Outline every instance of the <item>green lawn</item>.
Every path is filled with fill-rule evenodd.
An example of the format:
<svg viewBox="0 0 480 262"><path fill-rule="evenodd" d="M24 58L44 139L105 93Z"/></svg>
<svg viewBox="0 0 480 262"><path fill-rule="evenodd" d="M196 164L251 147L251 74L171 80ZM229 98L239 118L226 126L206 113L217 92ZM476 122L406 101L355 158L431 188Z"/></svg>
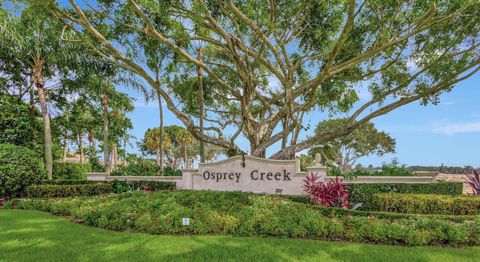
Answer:
<svg viewBox="0 0 480 262"><path fill-rule="evenodd" d="M480 261L480 247L457 248L403 247L304 240L296 240L265 238L246 238L223 236L167 236L125 232L121 233L88 227L73 223L61 217L56 217L43 212L19 210L0 210L0 261L183 261L187 260L204 261L228 260L233 261L380 261Z"/></svg>

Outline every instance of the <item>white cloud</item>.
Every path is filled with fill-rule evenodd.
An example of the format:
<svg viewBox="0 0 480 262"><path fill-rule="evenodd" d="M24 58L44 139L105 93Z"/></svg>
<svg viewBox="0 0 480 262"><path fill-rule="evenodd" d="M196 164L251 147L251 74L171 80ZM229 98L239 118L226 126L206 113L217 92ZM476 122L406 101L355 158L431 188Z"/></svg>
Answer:
<svg viewBox="0 0 480 262"><path fill-rule="evenodd" d="M449 135L453 135L459 133L465 133L480 132L480 121L476 121L478 122L457 123L447 124L441 125L437 124L433 125L431 130L435 133Z"/></svg>

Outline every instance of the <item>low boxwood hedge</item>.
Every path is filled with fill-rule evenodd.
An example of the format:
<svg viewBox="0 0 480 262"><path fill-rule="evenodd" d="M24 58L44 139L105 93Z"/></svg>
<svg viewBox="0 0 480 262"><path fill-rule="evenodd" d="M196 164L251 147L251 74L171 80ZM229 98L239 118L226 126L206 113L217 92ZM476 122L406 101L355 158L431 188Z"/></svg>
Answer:
<svg viewBox="0 0 480 262"><path fill-rule="evenodd" d="M350 193L349 197L351 203L363 203L361 209L368 210L376 210L376 206L373 200L373 195L381 193L401 193L424 194L433 194L457 196L462 194L463 186L461 182L435 182L437 183L417 184L384 183L370 184L350 184L348 189Z"/></svg>
<svg viewBox="0 0 480 262"><path fill-rule="evenodd" d="M425 218L430 219L435 219L447 221L457 222L472 221L480 219L480 215L453 215L431 214L420 214L398 213L382 211L373 211L357 210L337 208L328 207L320 206L313 206L317 211L323 215L330 217L354 216L367 217L374 217L382 219L421 219Z"/></svg>
<svg viewBox="0 0 480 262"><path fill-rule="evenodd" d="M26 209L40 210L59 215L70 216L76 221L92 226L113 230L124 230L158 234L227 234L241 236L271 236L287 238L300 238L392 244L411 245L480 245L480 220L455 222L432 218L387 219L374 217L347 216L330 217L322 214L315 206L292 202L286 198L273 195L258 195L234 192L196 191L160 191L151 193L137 192L130 194L116 194L100 197L81 197L69 199L52 199L44 200L38 199L16 200L8 202L5 206ZM190 218L190 226L181 225L184 217Z"/></svg>
<svg viewBox="0 0 480 262"><path fill-rule="evenodd" d="M476 215L480 214L480 197L470 196L452 196L428 194L375 194L373 197L373 202L375 206L375 209L382 211L402 213L427 214L463 215Z"/></svg>
<svg viewBox="0 0 480 262"><path fill-rule="evenodd" d="M139 189L147 189L150 191L168 190L172 190L176 189L176 182L158 181L148 181L144 180L138 181L121 181L117 180L111 181L98 181L76 180L45 180L38 184L45 185L75 185L96 184L103 183L112 184L112 193L121 193L129 191L133 191Z"/></svg>
<svg viewBox="0 0 480 262"><path fill-rule="evenodd" d="M462 194L463 186L461 182L437 182L439 183L415 184L402 184L388 183L366 184L349 184L348 187L350 202L354 204L362 203L361 210L376 210L376 205L373 201L373 195L380 193L403 193L426 194L433 194L457 196ZM295 196L286 196L296 202L308 204L310 202L307 196L303 195L299 195Z"/></svg>
<svg viewBox="0 0 480 262"><path fill-rule="evenodd" d="M90 196L95 195L112 193L112 185L104 183L99 183L95 184L73 185L32 185L27 188L27 194L29 198L41 198L62 197L85 196Z"/></svg>

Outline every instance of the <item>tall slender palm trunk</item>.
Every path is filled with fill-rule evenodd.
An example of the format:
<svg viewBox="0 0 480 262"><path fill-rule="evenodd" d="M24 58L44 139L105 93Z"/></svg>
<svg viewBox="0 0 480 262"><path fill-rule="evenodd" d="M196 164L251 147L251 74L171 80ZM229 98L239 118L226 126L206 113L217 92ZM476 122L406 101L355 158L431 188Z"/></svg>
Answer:
<svg viewBox="0 0 480 262"><path fill-rule="evenodd" d="M44 157L45 165L47 173L47 177L50 181L52 178L53 161L52 150L53 144L51 131L50 118L47 106L45 91L45 83L43 75L43 61L39 55L34 57L33 76L33 80L36 86L42 114L44 131Z"/></svg>
<svg viewBox="0 0 480 262"><path fill-rule="evenodd" d="M81 131L80 131L78 135L78 142L80 157L80 163L84 163L85 162L85 158L83 142L83 135Z"/></svg>
<svg viewBox="0 0 480 262"><path fill-rule="evenodd" d="M203 135L204 129L204 91L203 82L202 67L198 66L197 73L198 71L198 93L199 119L199 123L200 133L202 133ZM204 163L205 161L205 147L204 143L201 139L199 142L199 147L200 163ZM197 59L202 62L202 49L198 47L197 52Z"/></svg>
<svg viewBox="0 0 480 262"><path fill-rule="evenodd" d="M185 144L184 147L184 161L185 169L188 169L189 167L189 163L187 150L187 146Z"/></svg>
<svg viewBox="0 0 480 262"><path fill-rule="evenodd" d="M65 163L66 161L68 149L67 143L67 139L64 139L63 142L63 150L62 163Z"/></svg>
<svg viewBox="0 0 480 262"><path fill-rule="evenodd" d="M103 106L103 136L104 148L103 146L104 152L104 161L105 171L108 173L112 172L111 171L110 159L109 142L109 128L108 107L108 101L107 86L104 87L104 92L102 100Z"/></svg>
<svg viewBox="0 0 480 262"><path fill-rule="evenodd" d="M163 113L162 100L161 96L159 92L157 92L157 97L159 105L159 116L160 120L159 125L159 143L157 155L158 159L159 171L160 175L163 175L164 168L163 161L163 145L164 141L163 124Z"/></svg>

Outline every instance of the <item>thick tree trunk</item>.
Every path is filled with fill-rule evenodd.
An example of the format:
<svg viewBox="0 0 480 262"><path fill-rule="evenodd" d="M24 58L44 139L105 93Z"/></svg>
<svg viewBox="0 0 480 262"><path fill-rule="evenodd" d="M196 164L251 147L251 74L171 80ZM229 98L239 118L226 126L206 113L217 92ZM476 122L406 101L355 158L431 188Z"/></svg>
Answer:
<svg viewBox="0 0 480 262"><path fill-rule="evenodd" d="M37 55L34 60L33 73L34 71L34 82L37 88L39 101L40 103L43 121L44 133L44 157L45 165L47 173L47 177L50 181L52 178L53 161L52 150L53 145L51 132L50 117L48 111L46 98L45 93L44 81L42 69L43 69L43 62L40 56Z"/></svg>
<svg viewBox="0 0 480 262"><path fill-rule="evenodd" d="M163 168L164 170L163 163L163 145L164 141L163 124L163 114L162 99L160 93L157 92L157 97L159 105L159 121L160 119L159 126L159 141L160 141L158 150L157 155L157 163L159 166L159 171L160 175L163 175Z"/></svg>
<svg viewBox="0 0 480 262"><path fill-rule="evenodd" d="M198 65L198 93L199 121L199 125L200 133L203 134L204 130L204 93L203 82L202 67ZM200 163L204 163L205 161L205 150L204 141L200 140L199 141L199 147ZM200 47L197 51L197 59L202 62L202 50Z"/></svg>
<svg viewBox="0 0 480 262"><path fill-rule="evenodd" d="M106 172L109 173L111 172L110 158L109 143L109 128L108 107L108 96L106 86L105 87L104 92L102 100L103 106L103 140L104 148L103 146L104 152L104 164Z"/></svg>

